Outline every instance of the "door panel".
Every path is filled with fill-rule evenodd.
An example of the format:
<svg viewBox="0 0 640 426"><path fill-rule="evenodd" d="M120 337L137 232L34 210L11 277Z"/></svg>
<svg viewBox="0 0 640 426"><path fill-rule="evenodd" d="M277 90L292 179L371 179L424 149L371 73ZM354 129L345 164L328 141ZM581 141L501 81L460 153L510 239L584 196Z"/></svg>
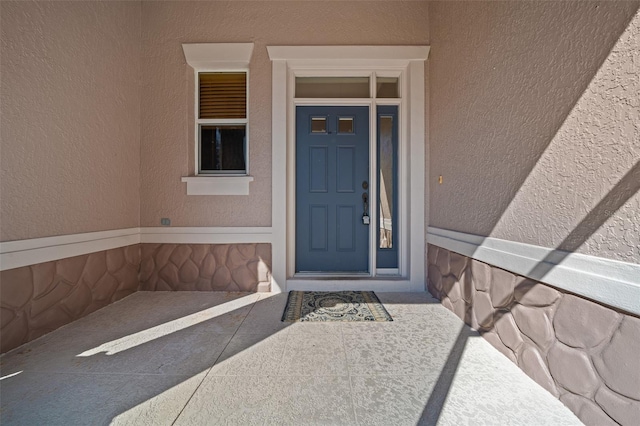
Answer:
<svg viewBox="0 0 640 426"><path fill-rule="evenodd" d="M328 205L309 205L309 222L315 225L308 227L309 252L328 252Z"/></svg>
<svg viewBox="0 0 640 426"><path fill-rule="evenodd" d="M368 272L369 248L369 225L364 224L362 218L364 212L363 192L369 199L368 189L363 189L363 183L369 180L369 107L301 107L296 107L296 272ZM317 125L325 118L326 126Z"/></svg>
<svg viewBox="0 0 640 426"><path fill-rule="evenodd" d="M336 248L338 252L353 252L356 248L356 227L353 226L357 219L356 211L354 205L338 205L336 210L337 214L337 221L336 236L337 246Z"/></svg>
<svg viewBox="0 0 640 426"><path fill-rule="evenodd" d="M355 147L351 146L337 146L337 192L347 193L348 192L352 193L356 191L355 176L355 172L356 166L355 162L356 158Z"/></svg>
<svg viewBox="0 0 640 426"><path fill-rule="evenodd" d="M309 147L309 192L319 192L324 193L328 192L328 147Z"/></svg>

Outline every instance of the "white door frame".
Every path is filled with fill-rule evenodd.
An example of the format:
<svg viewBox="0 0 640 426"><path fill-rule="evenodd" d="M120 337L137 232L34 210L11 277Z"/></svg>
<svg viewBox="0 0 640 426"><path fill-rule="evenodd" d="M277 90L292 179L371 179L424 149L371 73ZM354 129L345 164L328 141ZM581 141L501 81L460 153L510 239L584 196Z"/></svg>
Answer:
<svg viewBox="0 0 640 426"><path fill-rule="evenodd" d="M425 287L425 166L425 82L424 67L429 51L429 46L268 46L272 66L272 292L295 290L336 290L423 291ZM370 105L371 136L376 137L376 104L394 104L373 99L349 100L304 100L294 99L295 76L304 75L374 75L399 73L403 95L399 104L400 126L399 163L400 195L400 241L399 263L401 277L394 278L374 277L324 277L306 278L294 277L295 207L295 105ZM370 264L375 276L375 225L371 228L370 248ZM370 149L370 164L376 165L376 149ZM370 194L376 194L375 180L370 177ZM370 167L370 174L377 173L377 167ZM373 225L378 214L372 210Z"/></svg>

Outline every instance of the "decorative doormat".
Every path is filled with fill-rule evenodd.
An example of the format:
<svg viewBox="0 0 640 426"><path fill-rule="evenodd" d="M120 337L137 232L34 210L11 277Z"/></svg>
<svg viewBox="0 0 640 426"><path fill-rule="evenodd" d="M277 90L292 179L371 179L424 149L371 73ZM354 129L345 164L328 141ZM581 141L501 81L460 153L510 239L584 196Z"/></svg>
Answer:
<svg viewBox="0 0 640 426"><path fill-rule="evenodd" d="M345 322L358 321L394 321L373 291L351 291L329 292L303 291L291 291L282 317L282 322L320 322L341 321Z"/></svg>

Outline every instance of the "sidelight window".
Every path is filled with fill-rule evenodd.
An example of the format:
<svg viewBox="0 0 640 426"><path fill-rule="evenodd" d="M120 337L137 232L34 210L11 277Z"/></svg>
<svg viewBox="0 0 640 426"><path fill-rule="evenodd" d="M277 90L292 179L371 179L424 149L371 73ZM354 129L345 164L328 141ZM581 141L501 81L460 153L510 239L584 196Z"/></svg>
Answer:
<svg viewBox="0 0 640 426"><path fill-rule="evenodd" d="M397 227L398 184L398 139L397 106L379 106L377 123L378 131L377 151L378 165L377 169L378 187L378 197L377 267L392 269L398 267L398 231Z"/></svg>

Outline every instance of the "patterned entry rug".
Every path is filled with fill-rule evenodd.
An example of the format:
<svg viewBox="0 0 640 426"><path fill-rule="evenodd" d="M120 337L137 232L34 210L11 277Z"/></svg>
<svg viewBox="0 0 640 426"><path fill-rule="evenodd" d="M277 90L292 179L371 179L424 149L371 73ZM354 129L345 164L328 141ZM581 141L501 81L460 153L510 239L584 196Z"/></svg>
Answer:
<svg viewBox="0 0 640 426"><path fill-rule="evenodd" d="M282 317L282 322L299 322L316 321L320 322L337 321L347 322L352 321L394 321L373 291L351 291L329 292L303 291L291 291Z"/></svg>

